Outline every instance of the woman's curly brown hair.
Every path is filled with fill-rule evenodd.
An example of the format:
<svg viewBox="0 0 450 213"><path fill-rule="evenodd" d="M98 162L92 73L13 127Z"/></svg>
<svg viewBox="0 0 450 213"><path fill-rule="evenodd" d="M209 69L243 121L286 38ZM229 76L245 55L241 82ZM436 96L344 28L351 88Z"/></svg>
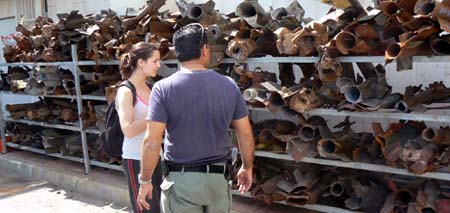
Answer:
<svg viewBox="0 0 450 213"><path fill-rule="evenodd" d="M144 42L141 42L134 44L129 52L129 53L124 54L121 56L121 60L119 68L122 76L122 79L128 79L136 69L138 60L140 59L144 60L144 61L153 56L153 52L158 50L158 48L154 45Z"/></svg>

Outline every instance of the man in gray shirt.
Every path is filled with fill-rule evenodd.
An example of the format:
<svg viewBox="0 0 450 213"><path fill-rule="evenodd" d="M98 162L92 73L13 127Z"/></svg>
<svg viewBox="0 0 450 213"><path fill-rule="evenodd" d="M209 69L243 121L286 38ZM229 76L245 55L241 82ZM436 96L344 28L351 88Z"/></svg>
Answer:
<svg viewBox="0 0 450 213"><path fill-rule="evenodd" d="M230 125L236 130L243 163L237 174L239 190L242 194L251 188L254 152L254 139L248 116L248 111L237 84L230 78L219 74L212 70L207 69L210 59L210 52L206 32L200 24L191 24L180 29L174 35L173 41L178 59L181 63L181 69L171 76L158 82L154 86L150 95L147 130L143 146L138 203L145 209L151 208L145 198L151 198L152 185L151 177L157 162L164 133L164 158L168 172L161 186L162 191L161 206L164 212L229 212L231 204L231 195L229 191L228 182L224 176L227 171L226 163L232 146L228 133Z"/></svg>

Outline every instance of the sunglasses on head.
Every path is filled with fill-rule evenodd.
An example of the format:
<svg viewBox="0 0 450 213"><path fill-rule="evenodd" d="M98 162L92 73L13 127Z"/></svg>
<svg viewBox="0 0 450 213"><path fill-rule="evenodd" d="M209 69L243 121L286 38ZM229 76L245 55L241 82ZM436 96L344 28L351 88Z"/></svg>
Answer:
<svg viewBox="0 0 450 213"><path fill-rule="evenodd" d="M201 37L200 44L201 46L204 39L205 32L205 28L199 23L192 23L187 25L184 27L191 26L198 26L200 27L202 31L201 34L202 36ZM208 44L208 41L207 42Z"/></svg>

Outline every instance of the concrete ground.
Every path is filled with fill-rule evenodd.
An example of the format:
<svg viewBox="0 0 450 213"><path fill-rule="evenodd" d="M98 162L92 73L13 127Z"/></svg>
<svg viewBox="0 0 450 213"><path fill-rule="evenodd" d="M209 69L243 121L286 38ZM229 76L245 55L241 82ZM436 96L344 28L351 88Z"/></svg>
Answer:
<svg viewBox="0 0 450 213"><path fill-rule="evenodd" d="M42 180L35 180L22 177L18 173L7 170L0 170L0 200L1 212L7 213L26 212L111 212L128 212L128 207L123 207L114 205L108 202L97 199L74 192L68 191Z"/></svg>
<svg viewBox="0 0 450 213"><path fill-rule="evenodd" d="M130 212L129 201L127 190L126 181L123 174L120 172L102 168L93 167L89 175L84 175L84 170L82 164L69 161L22 151L11 151L6 154L0 155L0 205L1 212L28 212L32 211L37 212ZM270 213L293 212L307 212L306 210L279 205L274 205L268 206L262 202L251 199L234 196L232 210L233 213L244 213L265 212Z"/></svg>

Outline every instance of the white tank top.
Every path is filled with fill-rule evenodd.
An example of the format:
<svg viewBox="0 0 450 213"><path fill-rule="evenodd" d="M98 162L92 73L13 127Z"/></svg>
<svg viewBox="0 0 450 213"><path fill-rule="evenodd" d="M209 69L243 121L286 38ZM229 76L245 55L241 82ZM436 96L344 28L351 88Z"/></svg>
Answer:
<svg viewBox="0 0 450 213"><path fill-rule="evenodd" d="M141 158L141 153L142 145L145 133L145 131L144 131L139 134L131 138L127 138L125 135L124 138L122 149L122 158L127 159L140 160ZM134 107L134 120L139 120L143 118L146 118L148 111L148 102L147 102L143 99L137 95L137 102Z"/></svg>

